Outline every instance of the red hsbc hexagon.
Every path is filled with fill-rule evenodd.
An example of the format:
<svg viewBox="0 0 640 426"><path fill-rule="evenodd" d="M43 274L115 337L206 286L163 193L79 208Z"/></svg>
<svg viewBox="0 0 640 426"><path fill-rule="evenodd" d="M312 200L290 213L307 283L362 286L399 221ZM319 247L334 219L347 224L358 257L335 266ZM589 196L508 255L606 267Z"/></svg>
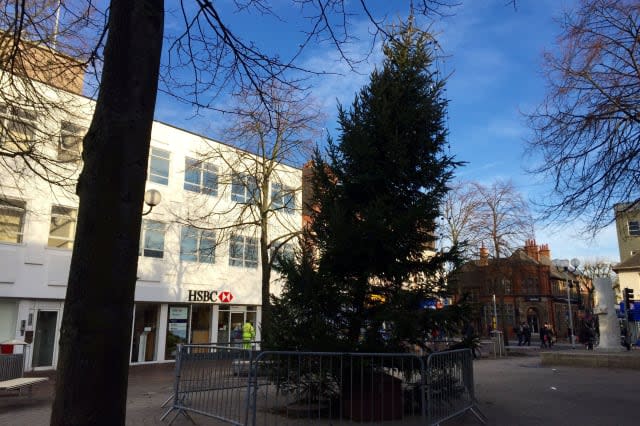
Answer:
<svg viewBox="0 0 640 426"><path fill-rule="evenodd" d="M233 295L228 291L221 291L219 295L219 301L222 303L228 303L232 301L233 299Z"/></svg>

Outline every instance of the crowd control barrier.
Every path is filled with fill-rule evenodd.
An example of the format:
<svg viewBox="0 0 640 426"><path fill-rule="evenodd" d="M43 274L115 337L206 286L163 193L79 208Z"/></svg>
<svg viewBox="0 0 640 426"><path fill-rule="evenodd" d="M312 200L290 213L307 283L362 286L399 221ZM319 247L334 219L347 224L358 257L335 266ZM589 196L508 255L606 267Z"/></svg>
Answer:
<svg viewBox="0 0 640 426"><path fill-rule="evenodd" d="M319 424L327 425L350 424L425 424L434 425L470 410L483 424L484 418L475 405L472 355L469 349L441 352L424 357L409 354L260 351L212 344L208 345L178 345L172 406L162 416L163 421L173 412L172 423L180 414L192 419L192 414L207 416L229 424L259 426Z"/></svg>

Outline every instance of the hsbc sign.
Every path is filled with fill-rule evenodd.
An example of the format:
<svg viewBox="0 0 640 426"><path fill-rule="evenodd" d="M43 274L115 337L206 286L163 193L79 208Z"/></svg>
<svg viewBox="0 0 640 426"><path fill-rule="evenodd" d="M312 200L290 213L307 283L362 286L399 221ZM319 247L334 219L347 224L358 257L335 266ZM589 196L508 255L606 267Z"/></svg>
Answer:
<svg viewBox="0 0 640 426"><path fill-rule="evenodd" d="M233 299L233 295L229 291L225 291L219 292L216 290L209 291L205 290L188 290L188 302L201 302L205 303L207 302L214 303L218 302L223 303L230 303Z"/></svg>

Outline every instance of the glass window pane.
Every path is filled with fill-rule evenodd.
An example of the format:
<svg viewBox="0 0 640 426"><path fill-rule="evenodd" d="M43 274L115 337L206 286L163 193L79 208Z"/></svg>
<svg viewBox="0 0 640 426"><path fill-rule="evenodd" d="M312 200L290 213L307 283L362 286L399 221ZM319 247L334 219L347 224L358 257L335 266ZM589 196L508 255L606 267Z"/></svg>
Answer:
<svg viewBox="0 0 640 426"><path fill-rule="evenodd" d="M251 238L247 237L245 241L246 241L245 250L245 267L257 267L257 261L258 257L257 250L257 238Z"/></svg>
<svg viewBox="0 0 640 426"><path fill-rule="evenodd" d="M201 171L199 163L195 160L190 158L186 158L185 161L184 189L195 192L200 192L200 185Z"/></svg>
<svg viewBox="0 0 640 426"><path fill-rule="evenodd" d="M217 170L212 170L208 168L208 169L203 172L203 193L213 196L217 196L218 179Z"/></svg>
<svg viewBox="0 0 640 426"><path fill-rule="evenodd" d="M22 242L22 238L26 203L20 201L0 199L0 241L18 243Z"/></svg>
<svg viewBox="0 0 640 426"><path fill-rule="evenodd" d="M169 168L169 158L170 152L156 148L151 148L150 163L149 177L149 181L150 181L166 185L168 184Z"/></svg>
<svg viewBox="0 0 640 426"><path fill-rule="evenodd" d="M52 209L48 245L49 247L64 248L72 249L73 241L75 236L75 232L77 215L77 211L78 210L59 206L53 206Z"/></svg>
<svg viewBox="0 0 640 426"><path fill-rule="evenodd" d="M200 262L205 263L214 263L215 259L215 234L211 231L202 231L201 236L199 250L199 258Z"/></svg>
<svg viewBox="0 0 640 426"><path fill-rule="evenodd" d="M232 266L243 266L243 250L244 238L241 236L233 236L230 238L229 259L229 264Z"/></svg>
<svg viewBox="0 0 640 426"><path fill-rule="evenodd" d="M272 206L273 209L278 209L282 207L283 207L282 200L282 185L277 183L274 183L271 190L272 192L271 196Z"/></svg>
<svg viewBox="0 0 640 426"><path fill-rule="evenodd" d="M245 187L243 183L242 178L238 175L234 175L232 178L232 187L231 200L237 202L241 203L246 202L247 198L245 192Z"/></svg>
<svg viewBox="0 0 640 426"><path fill-rule="evenodd" d="M180 259L184 261L197 261L197 230L191 227L183 227L181 231L181 246Z"/></svg>
<svg viewBox="0 0 640 426"><path fill-rule="evenodd" d="M289 189L289 192L285 193L283 199L285 210L288 213L292 213L295 209L295 195L292 190Z"/></svg>
<svg viewBox="0 0 640 426"><path fill-rule="evenodd" d="M163 257L164 243L164 234L165 232L163 223L155 221L145 221L144 226L144 237L143 242L144 252L144 256L161 258Z"/></svg>

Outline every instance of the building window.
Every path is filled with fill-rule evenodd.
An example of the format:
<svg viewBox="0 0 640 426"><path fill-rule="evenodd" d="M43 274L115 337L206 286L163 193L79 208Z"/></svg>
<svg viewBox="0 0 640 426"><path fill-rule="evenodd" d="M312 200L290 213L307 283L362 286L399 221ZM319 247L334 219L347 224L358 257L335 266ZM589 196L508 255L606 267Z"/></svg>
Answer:
<svg viewBox="0 0 640 426"><path fill-rule="evenodd" d="M291 188L284 186L279 183L273 183L271 189L272 194L271 195L272 209L277 210L282 210L287 213L292 213L295 209L295 191Z"/></svg>
<svg viewBox="0 0 640 426"><path fill-rule="evenodd" d="M168 151L152 147L150 155L149 172L148 180L159 184L168 185L169 169L170 152Z"/></svg>
<svg viewBox="0 0 640 426"><path fill-rule="evenodd" d="M218 174L217 167L211 164L206 163L190 158L185 158L184 190L206 194L213 196L217 196L218 188Z"/></svg>
<svg viewBox="0 0 640 426"><path fill-rule="evenodd" d="M535 277L529 277L524 279L523 284L522 293L525 294L532 295L539 294L540 292L538 283L538 279Z"/></svg>
<svg viewBox="0 0 640 426"><path fill-rule="evenodd" d="M19 150L24 151L30 150L35 142L36 136L36 130L37 126L35 113L19 107L11 105L0 105L0 112L1 130L5 135L3 138L8 144L13 145Z"/></svg>
<svg viewBox="0 0 640 426"><path fill-rule="evenodd" d="M75 162L79 160L81 151L82 141L85 130L82 128L67 121L61 121L61 130L58 145L57 160L64 162Z"/></svg>
<svg viewBox="0 0 640 426"><path fill-rule="evenodd" d="M25 217L26 203L21 201L5 199L0 199L0 241L4 242L19 243L23 242L23 232Z"/></svg>
<svg viewBox="0 0 640 426"><path fill-rule="evenodd" d="M164 253L165 224L161 222L150 220L144 220L141 235L141 255L147 257L162 258Z"/></svg>
<svg viewBox="0 0 640 426"><path fill-rule="evenodd" d="M231 201L239 203L254 203L260 200L260 190L257 184L256 178L252 176L237 174L233 174L232 178Z"/></svg>
<svg viewBox="0 0 640 426"><path fill-rule="evenodd" d="M52 206L50 228L48 243L48 247L71 249L73 248L73 243L75 235L77 216L77 211L76 209L59 206Z"/></svg>
<svg viewBox="0 0 640 426"><path fill-rule="evenodd" d="M250 268L257 268L258 262L258 243L256 238L237 235L232 235L230 240L229 259L229 265Z"/></svg>
<svg viewBox="0 0 640 426"><path fill-rule="evenodd" d="M629 236L640 236L640 222L638 221L628 221L628 228Z"/></svg>
<svg viewBox="0 0 640 426"><path fill-rule="evenodd" d="M274 248L272 248L270 254L273 260L272 265L277 267L280 266L279 259L285 259L290 261L295 258L295 249L293 244L289 243L285 243L279 247L277 254Z"/></svg>
<svg viewBox="0 0 640 426"><path fill-rule="evenodd" d="M215 249L216 243L214 231L202 230L192 227L184 226L181 231L181 238L180 259L186 261L204 263L215 263Z"/></svg>

